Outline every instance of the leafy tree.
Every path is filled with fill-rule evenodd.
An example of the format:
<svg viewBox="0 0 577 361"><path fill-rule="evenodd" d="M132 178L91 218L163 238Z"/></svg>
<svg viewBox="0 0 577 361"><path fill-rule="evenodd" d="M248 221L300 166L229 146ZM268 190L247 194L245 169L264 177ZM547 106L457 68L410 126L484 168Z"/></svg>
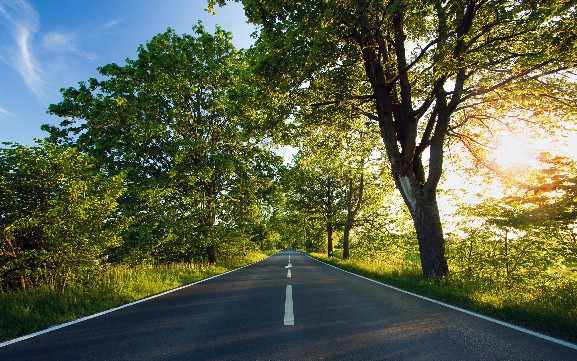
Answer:
<svg viewBox="0 0 577 361"><path fill-rule="evenodd" d="M577 165L575 160L560 156L554 156L548 153L542 153L539 157L541 167L532 170L528 170L514 179L509 179L505 182L513 189L517 190L514 194L506 199L507 202L515 202L523 205L524 209L522 216L524 220L539 231L543 238L549 240L549 251L557 254L561 259L573 262L577 261L577 233L575 227L577 223Z"/></svg>
<svg viewBox="0 0 577 361"><path fill-rule="evenodd" d="M322 148L314 147L308 150L302 149L296 158L296 164L290 173L291 186L288 197L290 203L293 207L306 214L309 221L322 220L326 230L327 250L329 256L333 256L333 234L336 228L342 221L342 212L345 200L346 186L341 175L342 166L332 152L327 152ZM321 154L317 153L321 149Z"/></svg>
<svg viewBox="0 0 577 361"><path fill-rule="evenodd" d="M422 268L424 276L442 276L448 273L443 232L436 197L437 188L442 174L445 145L449 131L466 118L459 115L473 109L493 92L502 89L530 88L535 84L558 83L558 74L574 68L576 29L576 8L572 1L519 2L484 0L422 1L416 7L405 1L280 1L242 0L249 20L259 25L259 37L255 46L260 57L255 70L279 89L295 92L305 84L319 77L332 77L355 90L339 95L340 99L359 99L358 89L371 88L364 96L372 100L371 116L378 123L396 186L400 191L413 219L419 245ZM363 82L350 82L354 78L341 69L355 67L363 69L365 74ZM225 0L211 0L209 5L224 4ZM325 94L329 99L336 94L329 89ZM515 96L514 91L505 96Z"/></svg>
<svg viewBox="0 0 577 361"><path fill-rule="evenodd" d="M58 288L63 292L69 280L78 278L104 260L107 250L121 242L120 234L127 220L117 213L117 200L125 190L122 175L109 176L98 170L92 158L72 148L41 143L33 147L26 147L18 145L0 149L0 217L2 242L0 246L0 286L13 287L17 285L22 289L47 283L54 289Z"/></svg>
<svg viewBox="0 0 577 361"><path fill-rule="evenodd" d="M321 220L325 230L329 255L333 252L335 231L342 231L343 258L349 258L351 240L356 228L374 221L383 206L383 197L389 193L379 189L386 181L383 176L386 173L382 167L381 150L375 147L374 139L379 134L371 133L360 117L355 121L343 122L341 129L333 124L320 124L313 127L301 126L298 131L299 139L298 145L299 150L294 159L295 163L287 174L288 183L286 196L289 207L292 211L308 216L308 221L298 223L303 227L314 224ZM298 124L303 116L309 116L303 109L293 121ZM389 187L390 191L395 187Z"/></svg>
<svg viewBox="0 0 577 361"><path fill-rule="evenodd" d="M559 156L554 156L548 153L542 153L539 157L540 163L542 167L527 172L528 179L523 180L519 184L519 179L517 179L517 188L524 193L523 199L524 203L533 205L534 208L530 210L526 216L536 223L549 222L553 227L572 226L577 220L577 162L570 158ZM509 184L516 180L509 180Z"/></svg>
<svg viewBox="0 0 577 361"><path fill-rule="evenodd" d="M472 206L465 205L462 210L468 217L464 220L460 230L463 234L454 246L455 262L459 267L469 277L483 278L492 282L500 281L506 284L514 283L529 283L543 277L546 273L548 267L560 265L561 260L559 250L556 246L556 241L552 238L539 226L526 217L528 206L518 198L508 198L502 199L488 198L478 205Z"/></svg>
<svg viewBox="0 0 577 361"><path fill-rule="evenodd" d="M123 211L135 218L136 224L127 232L123 250L119 248L118 257L129 255L137 260L151 259L157 262L189 261L195 258L206 258L211 264L217 260L219 245L216 229L232 220L247 223L239 215L252 213L251 221L257 222L255 210L248 210L250 203L265 196L274 176L274 167L281 161L265 148L253 124L256 116L250 107L251 91L242 52L234 49L230 34L218 28L213 36L200 25L193 28L195 35L177 35L171 30L156 36L139 49L137 60L128 60L124 66L109 64L99 69L102 80L93 79L62 91L63 101L50 106L50 112L65 118L59 127L47 127L54 142L74 145L96 157L111 175L126 170L128 191L122 202Z"/></svg>
<svg viewBox="0 0 577 361"><path fill-rule="evenodd" d="M281 249L289 247L296 249L303 249L314 252L321 252L326 251L327 247L325 234L326 226L321 222L320 217L315 217L306 209L302 209L293 199L289 199L293 190L293 176L294 168L290 168L285 170L281 176L280 181L280 188L277 194L277 198L266 222L267 236L265 241L271 249Z"/></svg>
<svg viewBox="0 0 577 361"><path fill-rule="evenodd" d="M361 225L379 216L379 212L382 208L385 196L394 189L391 184L386 188L386 173L383 166L382 151L375 140L379 135L365 128L365 124L358 122L352 123L354 128L344 137L344 147L342 156L344 160L343 176L345 177L346 188L345 203L346 216L344 225L343 246L343 258L348 259L350 255L351 234L355 226Z"/></svg>

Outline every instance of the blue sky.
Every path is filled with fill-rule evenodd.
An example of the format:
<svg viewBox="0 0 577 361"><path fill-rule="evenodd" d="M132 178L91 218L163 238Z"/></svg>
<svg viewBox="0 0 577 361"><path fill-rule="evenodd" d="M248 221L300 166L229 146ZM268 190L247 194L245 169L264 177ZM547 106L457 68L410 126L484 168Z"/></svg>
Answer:
<svg viewBox="0 0 577 361"><path fill-rule="evenodd" d="M201 20L207 29L212 32L216 23L233 34L236 48L247 48L253 41L250 35L255 29L247 24L241 4L232 3L216 10L216 15L211 15L204 10L207 6L204 0L0 0L0 142L12 142L33 146L35 138L44 138L47 134L40 130L42 123L59 124L60 118L45 113L49 105L61 100L59 89L76 85L81 81L97 76L96 68L112 62L123 64L127 58L135 59L138 46L170 27L179 33L190 33L192 25Z"/></svg>

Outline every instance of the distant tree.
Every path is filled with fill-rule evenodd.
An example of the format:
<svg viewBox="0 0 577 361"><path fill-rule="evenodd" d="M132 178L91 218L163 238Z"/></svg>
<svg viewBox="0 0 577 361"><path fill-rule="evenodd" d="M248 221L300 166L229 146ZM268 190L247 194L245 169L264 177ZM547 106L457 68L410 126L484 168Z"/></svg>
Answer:
<svg viewBox="0 0 577 361"><path fill-rule="evenodd" d="M303 149L296 157L296 163L288 175L291 183L287 197L289 206L305 214L308 222L320 220L326 229L327 251L328 255L332 256L334 248L334 240L333 236L336 228L341 224L346 192L346 185L342 176L342 165L333 157L334 153L327 153L316 147L315 151L321 150L321 153L311 152Z"/></svg>
<svg viewBox="0 0 577 361"><path fill-rule="evenodd" d="M33 147L15 145L0 149L0 232L2 240L0 244L0 286L5 287L16 287L25 288L46 284L63 292L70 279L76 279L106 260L106 253L111 247L118 246L121 241L120 233L125 227L127 220L117 213L117 199L125 192L122 174L110 176L100 171L92 158L72 148L41 143Z"/></svg>
<svg viewBox="0 0 577 361"><path fill-rule="evenodd" d="M512 188L518 190L505 201L514 202L523 205L522 219L533 227L539 230L543 239L549 240L549 250L558 254L564 259L571 263L577 261L577 164L575 160L565 157L552 155L548 153L543 153L539 155L540 167L526 172L526 178L509 179L508 185L514 183Z"/></svg>
<svg viewBox="0 0 577 361"><path fill-rule="evenodd" d="M343 174L346 184L345 207L346 216L344 225L343 244L343 259L350 258L351 235L356 226L362 226L380 216L378 212L382 211L384 199L389 193L394 191L394 186L390 183L388 189L385 185L387 173L383 163L383 149L379 149L378 144L375 140L378 134L367 129L364 122L350 122L353 126L349 133L344 136L344 147L342 156L344 160Z"/></svg>
<svg viewBox="0 0 577 361"><path fill-rule="evenodd" d="M355 228L375 218L382 207L384 196L389 193L382 191L384 170L382 166L382 151L375 146L374 138L379 134L372 133L367 129L362 117L354 121L341 122L342 127L326 123L311 127L302 126L298 132L298 140L295 144L299 149L294 158L294 165L287 173L286 193L288 209L307 217L307 222L298 222L302 226L323 223L327 241L327 250L331 255L335 242L333 235L337 231L342 232L343 259L349 258L352 234ZM312 116L303 110L294 120L298 125L302 117ZM394 190L391 184L390 191Z"/></svg>

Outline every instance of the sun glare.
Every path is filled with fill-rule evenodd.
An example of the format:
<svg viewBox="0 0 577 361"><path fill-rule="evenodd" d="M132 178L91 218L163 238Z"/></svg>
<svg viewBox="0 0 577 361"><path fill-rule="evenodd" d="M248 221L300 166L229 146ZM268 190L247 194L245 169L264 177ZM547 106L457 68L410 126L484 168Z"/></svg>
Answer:
<svg viewBox="0 0 577 361"><path fill-rule="evenodd" d="M515 135L511 135L507 136L504 136L499 140L495 149L492 153L491 157L494 163L502 170L509 170L531 168L538 166L537 153L547 148L545 141L539 142L542 144L538 144L533 140L528 138Z"/></svg>

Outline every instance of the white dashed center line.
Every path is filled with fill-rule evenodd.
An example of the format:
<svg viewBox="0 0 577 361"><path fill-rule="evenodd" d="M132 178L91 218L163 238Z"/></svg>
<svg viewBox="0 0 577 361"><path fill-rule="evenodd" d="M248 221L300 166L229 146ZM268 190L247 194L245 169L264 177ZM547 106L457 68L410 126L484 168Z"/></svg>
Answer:
<svg viewBox="0 0 577 361"><path fill-rule="evenodd" d="M293 301L292 294L292 287L291 285L287 285L286 292L285 310L284 319L284 325L294 325Z"/></svg>

